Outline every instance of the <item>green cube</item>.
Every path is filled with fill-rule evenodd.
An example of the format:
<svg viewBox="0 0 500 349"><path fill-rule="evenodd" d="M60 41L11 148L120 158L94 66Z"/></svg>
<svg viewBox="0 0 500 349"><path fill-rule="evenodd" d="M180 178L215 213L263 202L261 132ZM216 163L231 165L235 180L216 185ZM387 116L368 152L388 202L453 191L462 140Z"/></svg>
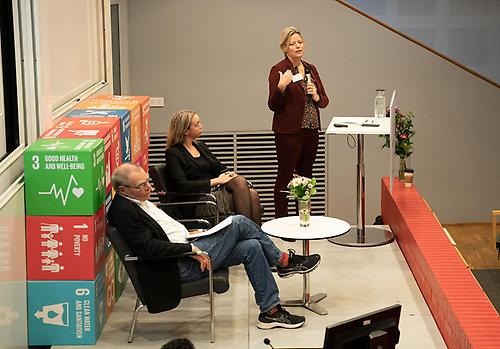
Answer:
<svg viewBox="0 0 500 349"><path fill-rule="evenodd" d="M27 148L24 154L24 161L26 214L30 216L49 215L92 215L103 205L106 190L104 168L104 143L102 139L78 139L60 138L58 139L39 139Z"/></svg>

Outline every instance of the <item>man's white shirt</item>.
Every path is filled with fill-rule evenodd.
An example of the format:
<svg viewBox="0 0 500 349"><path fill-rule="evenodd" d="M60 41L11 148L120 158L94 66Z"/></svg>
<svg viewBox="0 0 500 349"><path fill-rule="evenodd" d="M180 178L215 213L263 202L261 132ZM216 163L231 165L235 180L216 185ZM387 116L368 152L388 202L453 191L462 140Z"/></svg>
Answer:
<svg viewBox="0 0 500 349"><path fill-rule="evenodd" d="M167 236L170 242L177 243L188 243L186 237L188 233L187 229L183 225L172 218L162 210L153 203L148 200L144 201L140 201L129 197L123 196L138 205L139 207L159 224Z"/></svg>

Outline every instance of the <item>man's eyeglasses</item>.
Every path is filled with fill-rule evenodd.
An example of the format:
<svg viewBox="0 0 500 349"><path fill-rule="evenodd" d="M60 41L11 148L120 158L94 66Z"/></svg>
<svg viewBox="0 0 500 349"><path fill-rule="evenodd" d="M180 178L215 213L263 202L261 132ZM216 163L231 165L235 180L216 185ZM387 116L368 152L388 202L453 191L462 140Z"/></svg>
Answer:
<svg viewBox="0 0 500 349"><path fill-rule="evenodd" d="M149 183L149 177L147 180L143 182L138 184L139 185L133 186L124 184L124 186L132 189L143 190L148 187Z"/></svg>

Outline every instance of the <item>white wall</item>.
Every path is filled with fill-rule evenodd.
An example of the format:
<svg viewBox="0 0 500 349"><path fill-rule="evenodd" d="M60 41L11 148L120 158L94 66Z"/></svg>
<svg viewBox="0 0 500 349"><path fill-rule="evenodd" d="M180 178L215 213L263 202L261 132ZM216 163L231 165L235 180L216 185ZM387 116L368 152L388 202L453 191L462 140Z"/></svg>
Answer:
<svg viewBox="0 0 500 349"><path fill-rule="evenodd" d="M412 161L417 186L443 223L464 222L487 222L492 208L500 207L500 162L495 161L500 144L499 131L500 90L492 86L333 1L321 0L305 7L304 2L296 0L248 1L145 0L128 2L129 18L130 82L131 93L166 97L166 108L152 111L152 132L165 133L171 114L180 108L193 108L199 112L207 130L268 130L271 126L272 113L267 109L267 76L271 65L282 58L278 45L280 30L287 25L295 25L303 32L308 46L305 58L317 65L331 100L330 106L322 111L323 128L327 126L331 117L344 115L355 116L372 114L375 88L397 89L397 105L404 111L412 110L416 116L415 152ZM329 213L355 222L355 165L356 151L345 146L345 140L335 136L329 145ZM379 214L380 177L387 173L387 150L379 150L383 141L375 137L366 137L367 223Z"/></svg>

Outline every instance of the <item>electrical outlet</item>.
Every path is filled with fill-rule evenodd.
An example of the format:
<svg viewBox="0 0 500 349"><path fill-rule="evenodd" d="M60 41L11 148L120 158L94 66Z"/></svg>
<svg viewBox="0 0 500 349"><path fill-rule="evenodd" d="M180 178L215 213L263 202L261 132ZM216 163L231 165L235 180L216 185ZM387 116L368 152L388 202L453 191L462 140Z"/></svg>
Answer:
<svg viewBox="0 0 500 349"><path fill-rule="evenodd" d="M162 97L151 97L150 100L150 107L164 107L164 98Z"/></svg>

